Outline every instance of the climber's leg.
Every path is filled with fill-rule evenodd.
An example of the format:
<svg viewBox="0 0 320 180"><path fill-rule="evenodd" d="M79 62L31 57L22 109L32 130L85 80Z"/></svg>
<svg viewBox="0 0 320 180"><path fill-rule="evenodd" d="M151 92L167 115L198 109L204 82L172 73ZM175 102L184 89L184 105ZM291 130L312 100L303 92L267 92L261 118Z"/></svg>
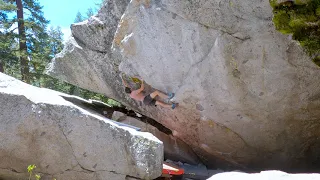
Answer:
<svg viewBox="0 0 320 180"><path fill-rule="evenodd" d="M169 96L157 90L155 91L154 92L150 94L150 97L154 99L157 95L158 96L162 98L163 99L168 99L169 97Z"/></svg>
<svg viewBox="0 0 320 180"><path fill-rule="evenodd" d="M176 103L170 104L166 104L162 102L158 101L156 101L155 105L158 105L165 108L170 108L175 109L176 108L178 104Z"/></svg>
<svg viewBox="0 0 320 180"><path fill-rule="evenodd" d="M171 108L172 105L166 104L160 101L156 101L155 105L158 105L165 108Z"/></svg>

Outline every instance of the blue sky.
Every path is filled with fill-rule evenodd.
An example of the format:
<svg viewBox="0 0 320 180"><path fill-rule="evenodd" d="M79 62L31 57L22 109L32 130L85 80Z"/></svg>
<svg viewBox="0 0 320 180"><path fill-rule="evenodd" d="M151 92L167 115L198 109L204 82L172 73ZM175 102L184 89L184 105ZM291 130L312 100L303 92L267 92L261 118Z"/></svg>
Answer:
<svg viewBox="0 0 320 180"><path fill-rule="evenodd" d="M74 22L76 15L78 11L85 15L88 8L96 8L96 3L100 1L98 0L41 0L37 1L43 6L43 10L45 18L50 21L50 25L48 26L60 26L62 30L62 31L65 35L65 38L70 35L70 25Z"/></svg>

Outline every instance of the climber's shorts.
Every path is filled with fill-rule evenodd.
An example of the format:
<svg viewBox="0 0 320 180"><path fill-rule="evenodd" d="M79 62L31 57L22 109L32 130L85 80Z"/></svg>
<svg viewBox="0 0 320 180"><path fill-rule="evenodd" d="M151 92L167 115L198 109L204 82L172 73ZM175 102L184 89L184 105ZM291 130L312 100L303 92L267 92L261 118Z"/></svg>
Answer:
<svg viewBox="0 0 320 180"><path fill-rule="evenodd" d="M156 100L151 97L150 94L144 97L146 98L143 99L143 103L146 105L155 106L156 102Z"/></svg>

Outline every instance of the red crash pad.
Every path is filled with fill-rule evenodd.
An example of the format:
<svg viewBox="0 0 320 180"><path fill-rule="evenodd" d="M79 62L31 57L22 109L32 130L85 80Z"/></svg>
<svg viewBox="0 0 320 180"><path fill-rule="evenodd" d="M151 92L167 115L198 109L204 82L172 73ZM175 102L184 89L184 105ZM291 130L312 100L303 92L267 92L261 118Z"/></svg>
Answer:
<svg viewBox="0 0 320 180"><path fill-rule="evenodd" d="M165 163L164 162L163 167L162 173L168 175L182 175L184 174L184 170L183 169L167 163Z"/></svg>

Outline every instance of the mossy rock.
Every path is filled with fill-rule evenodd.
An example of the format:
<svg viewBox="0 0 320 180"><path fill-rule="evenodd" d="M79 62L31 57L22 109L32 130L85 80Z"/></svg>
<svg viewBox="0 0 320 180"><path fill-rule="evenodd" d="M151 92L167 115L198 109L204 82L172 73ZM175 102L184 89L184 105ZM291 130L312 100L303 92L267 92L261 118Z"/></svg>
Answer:
<svg viewBox="0 0 320 180"><path fill-rule="evenodd" d="M281 5L291 5L289 4L304 5L309 3L311 3L309 2L313 0L270 0L270 3L272 6L273 7Z"/></svg>
<svg viewBox="0 0 320 180"><path fill-rule="evenodd" d="M320 0L294 0L290 1L286 0L270 0L270 3L273 8L274 17L273 20L275 26L277 30L284 34L293 34L293 39L299 41L301 46L305 48L306 51L310 56L318 58L320 53ZM317 65L319 65L319 61L314 59L314 62L318 62Z"/></svg>
<svg viewBox="0 0 320 180"><path fill-rule="evenodd" d="M319 56L315 58L314 57L313 62L319 66L320 66L320 56Z"/></svg>

